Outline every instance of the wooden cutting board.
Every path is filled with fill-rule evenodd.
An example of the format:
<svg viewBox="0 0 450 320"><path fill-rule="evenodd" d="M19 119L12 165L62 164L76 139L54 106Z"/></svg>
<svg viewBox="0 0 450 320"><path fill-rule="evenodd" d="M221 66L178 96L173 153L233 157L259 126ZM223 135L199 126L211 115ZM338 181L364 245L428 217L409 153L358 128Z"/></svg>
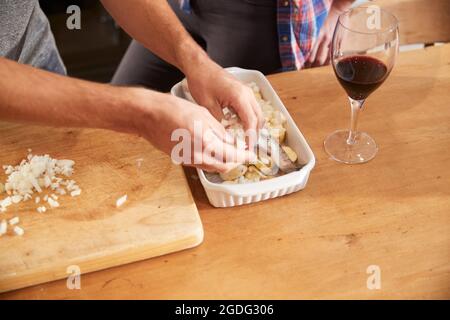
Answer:
<svg viewBox="0 0 450 320"><path fill-rule="evenodd" d="M0 123L0 165L11 164L17 165L27 154L27 149L31 148L33 154L47 154L56 159L71 159L75 161L73 178L82 189L80 197L60 196L58 200L61 206L38 214L34 200L10 206L6 213L0 213L0 220L17 216L21 219L19 224L25 231L24 236L16 236L8 227L8 233L0 237L0 292L19 288L68 277L68 266L78 266L82 274L193 247L201 243L203 239L203 229L197 210L181 167L172 164L169 157L154 148L145 140L134 136L101 130L62 129L46 127ZM116 200L127 193L129 199L121 208L116 208ZM5 183L6 175L0 169L0 181ZM6 197L4 192L0 199Z"/></svg>

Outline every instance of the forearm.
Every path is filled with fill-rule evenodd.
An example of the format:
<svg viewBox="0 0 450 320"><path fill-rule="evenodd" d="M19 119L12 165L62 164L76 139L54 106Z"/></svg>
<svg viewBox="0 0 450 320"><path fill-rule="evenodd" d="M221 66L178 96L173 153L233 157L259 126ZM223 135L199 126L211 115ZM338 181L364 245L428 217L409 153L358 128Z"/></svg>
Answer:
<svg viewBox="0 0 450 320"><path fill-rule="evenodd" d="M143 45L161 58L180 69L183 73L187 74L192 65L210 63L212 62L202 48L196 43L185 29L168 4L166 0L101 0L105 7L126 32Z"/></svg>
<svg viewBox="0 0 450 320"><path fill-rule="evenodd" d="M36 123L58 126L84 127L109 129L124 132L137 133L134 121L137 117L136 113L141 111L137 103L140 89L122 88L75 79L54 74L8 60L0 57L0 119L3 120Z"/></svg>
<svg viewBox="0 0 450 320"><path fill-rule="evenodd" d="M259 106L251 90L245 86L227 72L220 66L209 58L205 51L194 41L178 19L166 0L102 0L103 4L115 19L132 37L161 58L180 69L187 78L189 88L196 102L205 107L219 120L223 117L222 107L231 107L236 111L244 123L246 129L256 130L261 127L264 120Z"/></svg>

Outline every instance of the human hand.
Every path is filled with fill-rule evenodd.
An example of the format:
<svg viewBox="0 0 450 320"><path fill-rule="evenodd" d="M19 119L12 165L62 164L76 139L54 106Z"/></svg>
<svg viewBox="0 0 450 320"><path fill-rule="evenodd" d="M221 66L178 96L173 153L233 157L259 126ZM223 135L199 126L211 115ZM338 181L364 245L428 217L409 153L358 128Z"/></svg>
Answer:
<svg viewBox="0 0 450 320"><path fill-rule="evenodd" d="M229 107L233 108L240 118L244 126L245 130L252 130L255 132L263 126L264 122L264 118L260 107L251 89L243 84L222 68L213 62L205 62L202 67L194 68L187 72L186 75L190 92L197 103L205 107L212 113L215 118L219 120L223 118L222 108Z"/></svg>
<svg viewBox="0 0 450 320"><path fill-rule="evenodd" d="M135 125L139 134L148 140L159 149L170 155L173 161L184 165L197 167L210 172L226 172L245 162L251 161L255 153L237 147L222 125L216 120L206 108L194 104L182 99L165 94L158 93L143 89L136 89L141 90L139 94L140 105Z"/></svg>
<svg viewBox="0 0 450 320"><path fill-rule="evenodd" d="M331 56L330 51L331 43L334 31L340 14L344 12L349 9L353 1L354 0L334 0L330 9L328 16L325 21L319 33L319 35L310 53L305 62L305 67L315 67L329 64Z"/></svg>

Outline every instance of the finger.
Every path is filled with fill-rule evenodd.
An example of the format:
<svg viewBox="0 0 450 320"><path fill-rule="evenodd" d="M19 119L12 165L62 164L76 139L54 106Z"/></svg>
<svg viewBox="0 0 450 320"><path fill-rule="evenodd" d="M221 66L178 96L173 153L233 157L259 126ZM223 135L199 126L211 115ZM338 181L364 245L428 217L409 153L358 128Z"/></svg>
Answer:
<svg viewBox="0 0 450 320"><path fill-rule="evenodd" d="M221 121L224 117L222 109L218 102L210 102L206 107L209 112L217 121Z"/></svg>
<svg viewBox="0 0 450 320"><path fill-rule="evenodd" d="M223 142L217 139L213 139L204 143L206 144L203 154L207 157L213 158L224 163L241 163L249 162L254 160L256 156L254 152L246 150L243 146L238 146Z"/></svg>
<svg viewBox="0 0 450 320"><path fill-rule="evenodd" d="M255 97L253 95L251 102L252 107L257 117L257 124L258 122L257 128L260 129L264 126L265 121L263 113L261 108Z"/></svg>
<svg viewBox="0 0 450 320"><path fill-rule="evenodd" d="M306 61L306 65L309 66L311 66L316 59L316 55L320 44L322 41L322 32L320 32L316 42L314 45L312 50Z"/></svg>
<svg viewBox="0 0 450 320"><path fill-rule="evenodd" d="M228 143L232 143L233 142L233 138L230 133L226 130L224 126L215 119L212 115L208 113L209 114L204 114L205 119L204 119L208 126L219 139L223 141Z"/></svg>
<svg viewBox="0 0 450 320"><path fill-rule="evenodd" d="M248 150L253 151L255 150L255 147L257 143L258 137L258 131L252 130L247 130L245 133L245 141L248 147Z"/></svg>
<svg viewBox="0 0 450 320"><path fill-rule="evenodd" d="M201 169L208 172L213 173L217 172L221 173L225 173L233 169L239 165L241 164L237 163L224 163L213 158L209 158L207 162L210 164L205 163L198 166Z"/></svg>
<svg viewBox="0 0 450 320"><path fill-rule="evenodd" d="M330 52L327 55L327 57L325 61L324 65L329 65L331 61L331 42L330 42L328 50Z"/></svg>
<svg viewBox="0 0 450 320"><path fill-rule="evenodd" d="M237 147L233 145L227 143L223 143L222 148L223 146L223 152L222 156L218 155L217 159L221 160L226 163L231 162L240 163L244 163L248 162L253 161L256 156L256 154L252 151L254 150L246 150L242 147Z"/></svg>
<svg viewBox="0 0 450 320"><path fill-rule="evenodd" d="M257 99L253 99L253 101L252 106L257 116L258 124L257 131L255 132L251 132L249 138L247 139L247 143L249 147L249 150L254 151L255 146L257 143L259 131L260 130L264 127L265 123L265 119L260 105L259 104L256 100Z"/></svg>
<svg viewBox="0 0 450 320"><path fill-rule="evenodd" d="M314 60L313 66L322 66L325 62L329 53L329 42L327 41L322 41L318 49L315 61Z"/></svg>
<svg viewBox="0 0 450 320"><path fill-rule="evenodd" d="M247 100L241 100L237 103L239 104L233 107L237 112L239 116L242 121L245 130L256 130L258 126L258 118L250 102L247 102Z"/></svg>
<svg viewBox="0 0 450 320"><path fill-rule="evenodd" d="M214 173L218 172L221 173L225 173L239 165L238 163L224 163L214 158L210 157L206 157L205 161L199 164L195 164L191 163L185 164L183 164L189 167L191 167L198 168L207 172Z"/></svg>
<svg viewBox="0 0 450 320"><path fill-rule="evenodd" d="M238 114L242 122L244 129L246 133L245 140L250 150L252 151L256 140L251 138L256 135L260 125L264 119L259 105L254 97L252 91L248 95L252 95L251 99L242 98L239 102L234 108ZM249 136L248 133L252 133ZM257 107L254 106L257 105Z"/></svg>

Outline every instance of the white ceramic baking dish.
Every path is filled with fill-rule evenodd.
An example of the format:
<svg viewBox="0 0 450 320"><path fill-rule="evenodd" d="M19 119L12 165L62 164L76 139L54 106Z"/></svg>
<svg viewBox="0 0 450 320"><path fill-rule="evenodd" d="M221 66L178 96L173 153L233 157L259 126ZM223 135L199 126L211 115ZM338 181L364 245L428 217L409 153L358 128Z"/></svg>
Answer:
<svg viewBox="0 0 450 320"><path fill-rule="evenodd" d="M285 107L265 76L260 71L248 70L234 67L226 70L245 83L254 82L258 85L261 91L263 98L271 102L274 108L279 109L287 119L287 127L286 144L290 146L298 155L298 162L304 166L299 170L274 178L257 182L238 184L226 184L214 183L208 180L202 170L197 169L198 175L211 204L216 207L228 207L257 202L289 194L303 189L306 185L311 171L315 164L315 158L311 149ZM178 97L185 98L180 82L171 89L171 94Z"/></svg>

